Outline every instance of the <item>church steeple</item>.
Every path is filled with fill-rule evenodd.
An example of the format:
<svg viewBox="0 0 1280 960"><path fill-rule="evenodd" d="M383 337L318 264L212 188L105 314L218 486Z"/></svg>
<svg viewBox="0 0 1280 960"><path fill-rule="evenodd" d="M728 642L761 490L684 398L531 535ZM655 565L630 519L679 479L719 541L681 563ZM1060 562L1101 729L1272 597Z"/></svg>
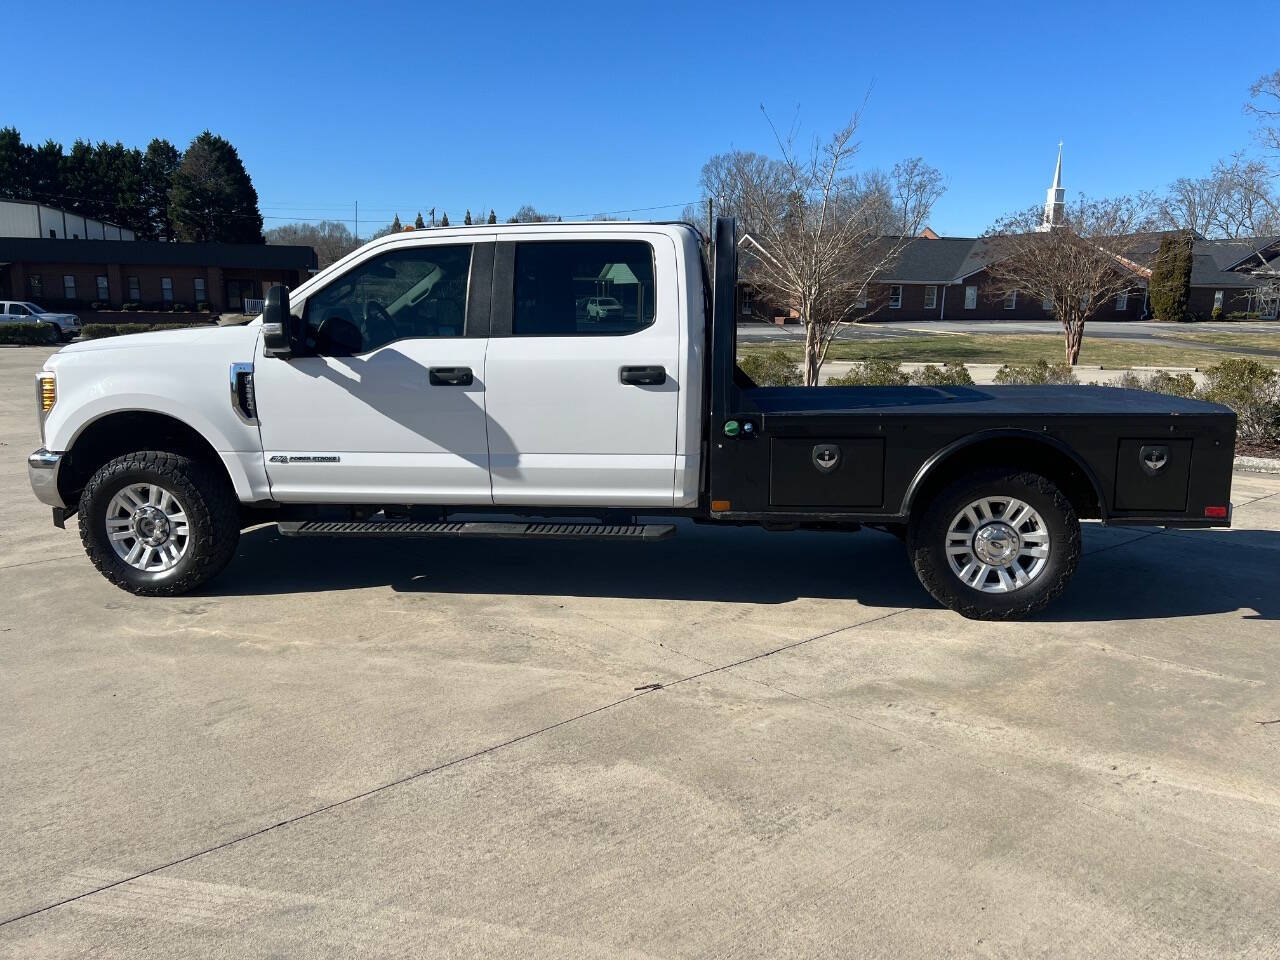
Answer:
<svg viewBox="0 0 1280 960"><path fill-rule="evenodd" d="M1062 152L1063 144L1060 140L1057 160L1053 182L1047 192L1042 221L1039 230L1048 231L1060 226L1065 222L1065 190L1062 185Z"/></svg>

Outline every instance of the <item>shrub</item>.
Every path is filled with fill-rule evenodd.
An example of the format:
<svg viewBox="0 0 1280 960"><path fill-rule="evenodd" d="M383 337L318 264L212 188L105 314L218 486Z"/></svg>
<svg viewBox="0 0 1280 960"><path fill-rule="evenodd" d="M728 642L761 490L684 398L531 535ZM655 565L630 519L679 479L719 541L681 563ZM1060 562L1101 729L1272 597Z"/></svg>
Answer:
<svg viewBox="0 0 1280 960"><path fill-rule="evenodd" d="M994 377L994 382L998 384L1063 385L1080 383L1071 367L1063 362L1049 363L1043 358L1031 364L1011 366L1007 364L1001 366Z"/></svg>
<svg viewBox="0 0 1280 960"><path fill-rule="evenodd" d="M1224 313L1222 306L1216 306L1212 308L1210 316L1213 321L1219 321L1223 319Z"/></svg>
<svg viewBox="0 0 1280 960"><path fill-rule="evenodd" d="M1196 382L1190 373L1180 373L1172 374L1162 370L1158 370L1148 379L1146 388L1155 392L1187 398L1193 397L1197 390Z"/></svg>
<svg viewBox="0 0 1280 960"><path fill-rule="evenodd" d="M123 303L121 309L124 311L135 312L139 310L141 306L139 302L133 301Z"/></svg>
<svg viewBox="0 0 1280 960"><path fill-rule="evenodd" d="M188 307L185 303L175 302L172 306L172 311L176 313L183 313L188 312Z"/></svg>
<svg viewBox="0 0 1280 960"><path fill-rule="evenodd" d="M738 358L738 365L758 386L798 386L804 381L799 365L791 360L780 350L771 350L763 352L747 354Z"/></svg>
<svg viewBox="0 0 1280 960"><path fill-rule="evenodd" d="M90 301L89 309L93 311L101 311L109 308L110 303L98 300Z"/></svg>
<svg viewBox="0 0 1280 960"><path fill-rule="evenodd" d="M121 335L146 332L153 329L153 325L138 323L128 323L114 324L95 323L84 325L81 336L85 339L96 339Z"/></svg>
<svg viewBox="0 0 1280 960"><path fill-rule="evenodd" d="M1149 376L1144 377L1132 371L1127 371L1111 385L1117 387L1142 390L1187 398L1191 398L1196 394L1197 388L1194 378L1188 373L1180 373L1172 374L1163 370L1159 370Z"/></svg>
<svg viewBox="0 0 1280 960"><path fill-rule="evenodd" d="M909 377L901 370L898 362L882 359L871 359L856 363L844 377L834 377L827 381L828 386L900 386L909 384Z"/></svg>
<svg viewBox="0 0 1280 960"><path fill-rule="evenodd" d="M15 323L13 324L0 324L0 344L35 345L44 345L57 343L59 338L59 332L57 327L51 324L25 323Z"/></svg>
<svg viewBox="0 0 1280 960"><path fill-rule="evenodd" d="M1232 358L1206 370L1207 383L1202 395L1205 399L1229 406L1237 414L1237 430L1239 438L1246 441L1261 441L1280 437L1280 375L1273 369L1252 359Z"/></svg>
<svg viewBox="0 0 1280 960"><path fill-rule="evenodd" d="M211 312L212 308L210 302L206 301L200 301L196 303L195 308L198 312Z"/></svg>
<svg viewBox="0 0 1280 960"><path fill-rule="evenodd" d="M955 361L947 361L942 368L928 364L909 375L909 382L914 385L931 386L940 386L973 385L974 382L965 365Z"/></svg>

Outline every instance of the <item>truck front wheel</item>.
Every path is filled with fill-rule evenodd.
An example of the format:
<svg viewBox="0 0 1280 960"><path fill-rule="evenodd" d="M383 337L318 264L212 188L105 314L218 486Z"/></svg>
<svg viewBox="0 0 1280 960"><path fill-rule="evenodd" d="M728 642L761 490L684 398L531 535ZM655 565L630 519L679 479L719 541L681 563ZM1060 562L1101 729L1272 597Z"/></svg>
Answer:
<svg viewBox="0 0 1280 960"><path fill-rule="evenodd" d="M105 578L128 592L150 596L177 596L200 586L221 571L232 558L240 537L238 503L227 479L208 464L177 453L162 451L137 451L117 457L96 471L82 492L79 503L79 531L88 556Z"/></svg>
<svg viewBox="0 0 1280 960"><path fill-rule="evenodd" d="M992 469L964 477L938 493L912 523L908 533L908 550L920 581L934 598L970 619L995 620L1017 619L1041 609L1061 594L1076 568L1081 550L1080 526L1074 508L1054 483L1039 474L1011 469Z"/></svg>

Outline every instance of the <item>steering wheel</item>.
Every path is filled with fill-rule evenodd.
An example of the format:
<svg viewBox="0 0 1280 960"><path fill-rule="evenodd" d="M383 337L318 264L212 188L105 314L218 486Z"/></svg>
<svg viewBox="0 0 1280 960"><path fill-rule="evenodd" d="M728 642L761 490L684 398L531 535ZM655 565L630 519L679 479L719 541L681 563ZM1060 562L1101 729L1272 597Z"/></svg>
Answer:
<svg viewBox="0 0 1280 960"><path fill-rule="evenodd" d="M395 323L385 308L378 301L370 300L365 303L364 318L363 324L366 350L375 348L398 338L398 332Z"/></svg>

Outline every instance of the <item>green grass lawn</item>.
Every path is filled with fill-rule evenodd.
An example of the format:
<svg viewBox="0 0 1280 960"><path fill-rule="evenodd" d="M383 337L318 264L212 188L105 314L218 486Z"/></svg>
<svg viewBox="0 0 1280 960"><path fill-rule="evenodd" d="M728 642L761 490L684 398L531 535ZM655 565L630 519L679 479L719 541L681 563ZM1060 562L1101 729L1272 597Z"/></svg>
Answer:
<svg viewBox="0 0 1280 960"><path fill-rule="evenodd" d="M1065 359L1063 338L1056 335L1010 335L984 334L927 335L861 342L836 342L830 349L828 360L861 360L877 358L906 362L942 363L946 362L1023 364L1039 359L1059 363ZM1208 367L1236 354L1199 348L1189 339L1186 349L1164 345L1088 338L1087 328L1080 358L1081 364L1117 369L1139 366L1172 367ZM781 350L797 362L801 359L803 348L799 345L763 345L739 345L742 354ZM1241 344L1262 346L1246 335L1222 334L1205 336L1241 337ZM1227 341L1205 340L1227 346L1239 345ZM1280 364L1280 350L1278 346L1276 361Z"/></svg>
<svg viewBox="0 0 1280 960"><path fill-rule="evenodd" d="M1196 343L1205 343L1239 347L1247 347L1257 350L1263 350L1280 355L1280 332L1271 333L1196 332L1194 333L1179 333L1169 334L1170 338Z"/></svg>

